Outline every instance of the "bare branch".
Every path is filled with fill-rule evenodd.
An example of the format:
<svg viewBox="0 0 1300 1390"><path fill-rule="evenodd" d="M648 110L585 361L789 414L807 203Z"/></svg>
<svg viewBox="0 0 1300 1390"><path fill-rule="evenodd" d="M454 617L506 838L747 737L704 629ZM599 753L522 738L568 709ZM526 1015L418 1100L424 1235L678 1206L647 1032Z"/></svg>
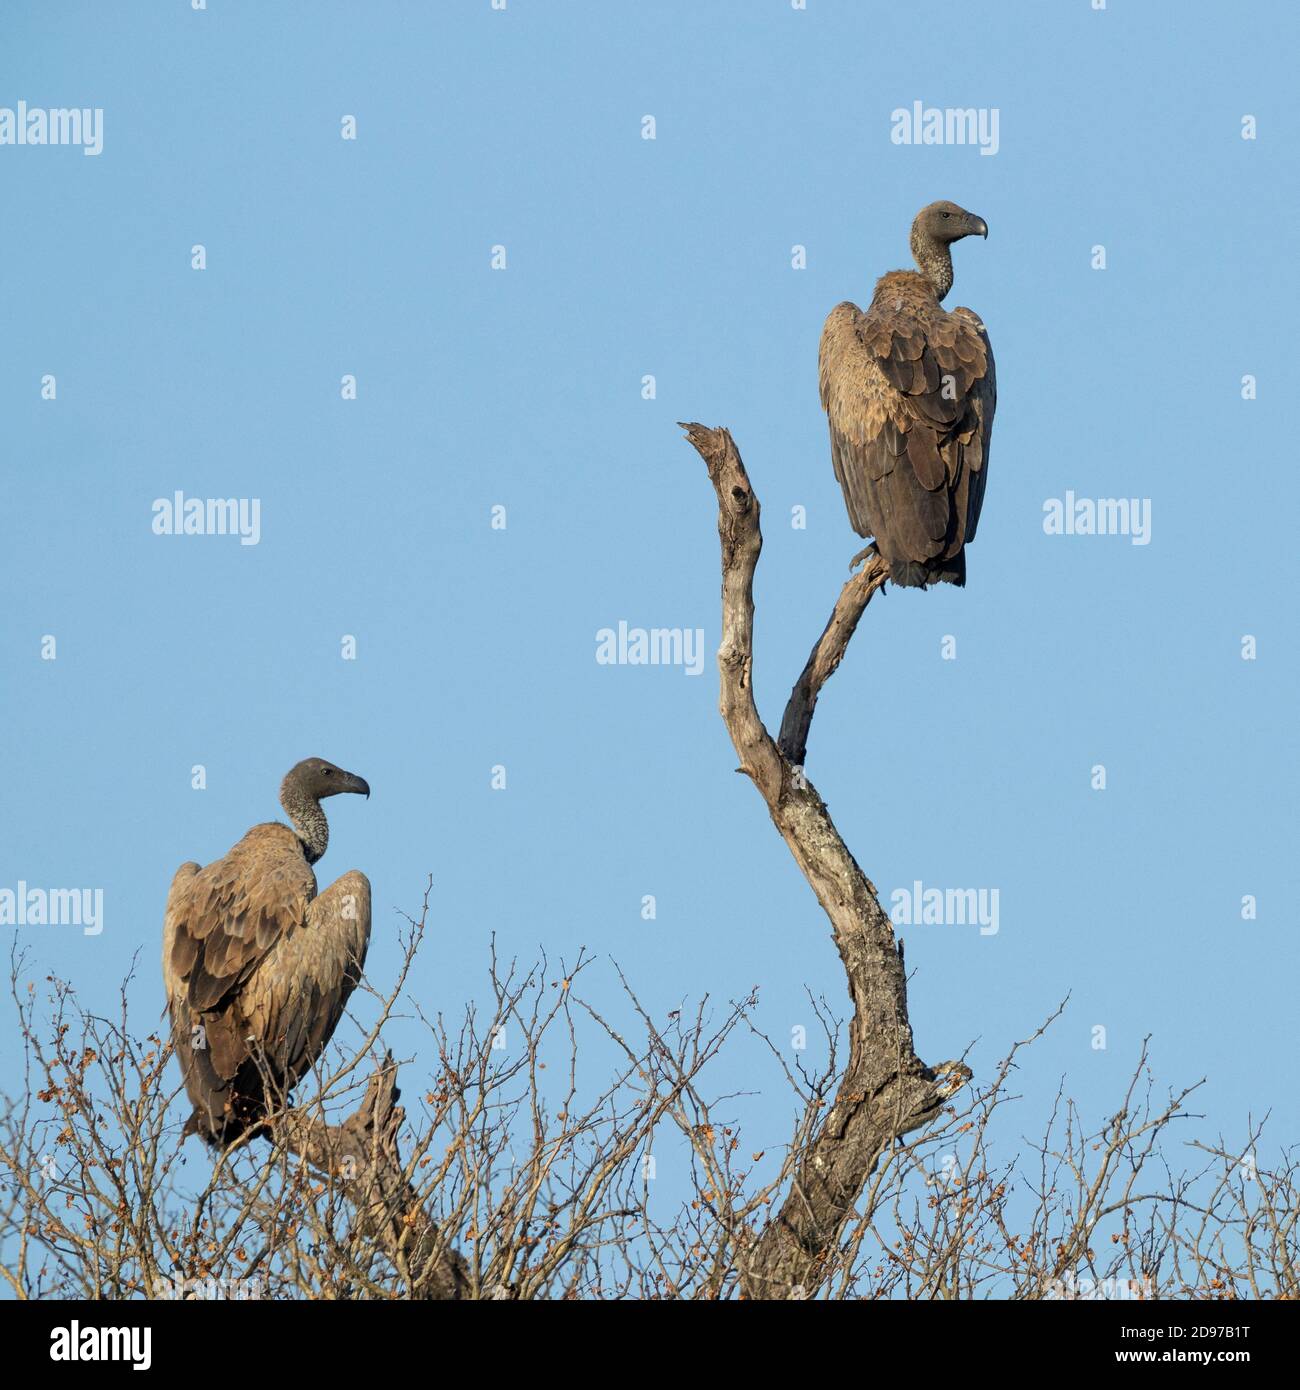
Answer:
<svg viewBox="0 0 1300 1390"><path fill-rule="evenodd" d="M854 1008L847 1065L828 1115L797 1157L791 1189L782 1206L740 1260L742 1287L749 1298L807 1298L822 1284L843 1229L882 1153L898 1138L929 1123L972 1074L959 1060L930 1069L915 1055L907 1010L905 973L895 945L892 925L872 886L839 835L816 789L776 746L761 719L753 698L753 579L762 546L759 505L730 432L693 423L682 426L705 463L718 500L722 574L722 639L718 654L721 714L745 770L756 784L779 831L830 920ZM787 714L793 749L805 745L818 690L838 664L867 601L884 579L870 562L847 586L806 668L807 695L796 685Z"/></svg>
<svg viewBox="0 0 1300 1390"><path fill-rule="evenodd" d="M397 1138L405 1113L397 1104L396 1063L388 1052L381 1067L372 1074L359 1108L341 1124L329 1125L324 1119L301 1110L286 1111L274 1122L275 1137L286 1149L318 1171L336 1180L341 1179L361 1221L357 1235L374 1239L398 1267L408 1272L408 1285L414 1296L435 1300L453 1300L465 1297L468 1279L465 1261L447 1242L409 1181L398 1150Z"/></svg>
<svg viewBox="0 0 1300 1390"><path fill-rule="evenodd" d="M821 688L838 667L869 601L882 588L889 577L888 565L874 551L844 586L829 619L791 693L783 716L778 745L782 754L792 765L801 767L805 762L808 736Z"/></svg>

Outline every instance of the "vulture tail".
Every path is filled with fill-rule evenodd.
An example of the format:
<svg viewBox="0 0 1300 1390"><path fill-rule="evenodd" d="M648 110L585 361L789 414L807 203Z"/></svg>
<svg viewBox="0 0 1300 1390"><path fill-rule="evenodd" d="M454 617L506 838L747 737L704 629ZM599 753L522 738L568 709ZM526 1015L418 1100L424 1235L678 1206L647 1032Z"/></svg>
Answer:
<svg viewBox="0 0 1300 1390"><path fill-rule="evenodd" d="M267 1129L257 1123L266 1115L268 1107L265 1084L253 1059L247 1059L229 1082L219 1078L211 1067L209 1053L197 1050L194 1055L196 1068L205 1081L203 1103L197 1104L182 1130L182 1139L196 1134L210 1147L221 1150L245 1134L250 1139L268 1133Z"/></svg>
<svg viewBox="0 0 1300 1390"><path fill-rule="evenodd" d="M267 1126L256 1124L256 1116L242 1115L227 1115L214 1119L196 1108L182 1129L182 1139L197 1134L212 1150L222 1150L242 1137L248 1140L268 1135L270 1131Z"/></svg>
<svg viewBox="0 0 1300 1390"><path fill-rule="evenodd" d="M966 577L966 568L964 551L950 558L925 561L892 560L890 564L891 580L897 587L915 587L923 589L940 582L946 582L964 588Z"/></svg>

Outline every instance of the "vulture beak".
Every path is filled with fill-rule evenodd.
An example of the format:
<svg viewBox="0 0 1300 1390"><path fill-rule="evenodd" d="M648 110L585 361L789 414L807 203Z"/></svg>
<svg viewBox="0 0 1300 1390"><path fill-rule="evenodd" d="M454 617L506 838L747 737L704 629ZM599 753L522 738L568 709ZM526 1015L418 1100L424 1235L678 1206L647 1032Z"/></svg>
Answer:
<svg viewBox="0 0 1300 1390"><path fill-rule="evenodd" d="M981 218L971 215L972 233L978 234L987 240L988 232L987 223Z"/></svg>
<svg viewBox="0 0 1300 1390"><path fill-rule="evenodd" d="M370 787L366 780L354 774L348 773L345 777L344 785L339 788L345 792L363 794L368 800L370 793Z"/></svg>

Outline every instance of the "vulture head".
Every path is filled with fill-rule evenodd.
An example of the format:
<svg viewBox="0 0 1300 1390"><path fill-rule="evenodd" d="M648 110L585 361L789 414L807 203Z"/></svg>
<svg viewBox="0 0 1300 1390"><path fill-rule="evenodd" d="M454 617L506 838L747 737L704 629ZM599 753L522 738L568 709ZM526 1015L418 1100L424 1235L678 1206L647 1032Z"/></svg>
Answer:
<svg viewBox="0 0 1300 1390"><path fill-rule="evenodd" d="M977 235L987 238L988 230L986 222L978 216L947 200L940 200L925 207L916 215L911 230L910 245L917 264L934 286L938 299L942 300L952 285L951 243L971 235Z"/></svg>
<svg viewBox="0 0 1300 1390"><path fill-rule="evenodd" d="M918 213L913 225L913 238L920 236L938 243L947 244L970 235L979 235L987 239L988 229L983 219L946 200L940 200L925 207Z"/></svg>
<svg viewBox="0 0 1300 1390"><path fill-rule="evenodd" d="M359 776L343 770L323 759L311 757L296 764L284 778L281 789L282 804L287 794L294 793L297 800L304 795L316 800L344 792L364 794L368 798L370 791L368 783Z"/></svg>
<svg viewBox="0 0 1300 1390"><path fill-rule="evenodd" d="M283 779L280 791L280 801L302 843L309 863L315 863L324 853L328 844L328 824L319 803L323 798L346 792L364 794L368 799L370 792L369 784L362 778L320 758L310 758L297 763Z"/></svg>

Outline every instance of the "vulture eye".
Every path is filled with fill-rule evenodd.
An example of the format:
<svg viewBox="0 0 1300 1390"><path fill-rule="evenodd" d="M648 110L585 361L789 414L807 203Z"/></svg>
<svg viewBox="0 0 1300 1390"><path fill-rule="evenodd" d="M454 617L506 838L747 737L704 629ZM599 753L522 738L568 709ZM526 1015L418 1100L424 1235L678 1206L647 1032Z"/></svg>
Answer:
<svg viewBox="0 0 1300 1390"><path fill-rule="evenodd" d="M327 767L323 769L325 776L332 775L333 768Z"/></svg>
<svg viewBox="0 0 1300 1390"><path fill-rule="evenodd" d="M942 216L944 219L948 219L950 215L947 211L942 212Z"/></svg>

